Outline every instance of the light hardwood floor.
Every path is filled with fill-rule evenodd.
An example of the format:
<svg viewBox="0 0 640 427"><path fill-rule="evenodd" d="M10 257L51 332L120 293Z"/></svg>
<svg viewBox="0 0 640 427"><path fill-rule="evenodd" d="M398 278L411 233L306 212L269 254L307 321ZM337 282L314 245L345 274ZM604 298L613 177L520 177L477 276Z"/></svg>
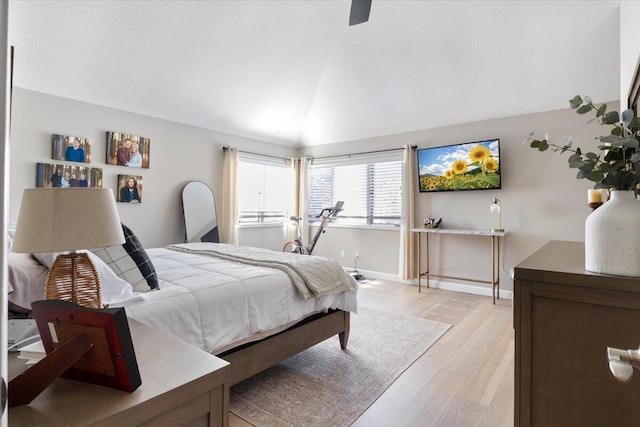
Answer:
<svg viewBox="0 0 640 427"><path fill-rule="evenodd" d="M358 427L385 426L512 426L514 415L514 336L511 300L499 300L493 305L490 297L480 296L435 289L425 289L419 294L416 286L379 280L361 284L358 297L360 305L380 310L399 313L452 324L452 328L398 378L360 417L353 425ZM252 425L230 413L230 427L246 427Z"/></svg>

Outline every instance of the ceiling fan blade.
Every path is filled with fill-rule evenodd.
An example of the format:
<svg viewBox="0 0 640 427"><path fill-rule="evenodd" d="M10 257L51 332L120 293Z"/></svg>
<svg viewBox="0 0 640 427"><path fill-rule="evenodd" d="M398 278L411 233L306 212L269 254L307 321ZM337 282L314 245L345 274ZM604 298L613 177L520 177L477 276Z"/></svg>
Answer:
<svg viewBox="0 0 640 427"><path fill-rule="evenodd" d="M352 0L350 13L349 26L360 24L368 21L372 2L372 0Z"/></svg>

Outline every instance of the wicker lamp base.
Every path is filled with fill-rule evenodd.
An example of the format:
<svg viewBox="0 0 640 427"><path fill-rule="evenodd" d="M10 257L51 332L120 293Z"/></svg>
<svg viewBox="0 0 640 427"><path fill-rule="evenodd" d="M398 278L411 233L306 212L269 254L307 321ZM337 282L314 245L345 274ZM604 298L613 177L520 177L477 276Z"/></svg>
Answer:
<svg viewBox="0 0 640 427"><path fill-rule="evenodd" d="M82 306L101 309L104 308L101 297L101 289L99 277L93 263L90 259L87 253L70 253L59 255L56 259L48 275L45 290L44 299L69 301Z"/></svg>

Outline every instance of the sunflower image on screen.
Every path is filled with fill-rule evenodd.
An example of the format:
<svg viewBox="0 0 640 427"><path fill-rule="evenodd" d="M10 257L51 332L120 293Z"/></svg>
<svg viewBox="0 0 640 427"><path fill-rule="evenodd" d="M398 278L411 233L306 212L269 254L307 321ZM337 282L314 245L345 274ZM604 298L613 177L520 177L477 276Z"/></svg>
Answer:
<svg viewBox="0 0 640 427"><path fill-rule="evenodd" d="M118 202L131 203L142 203L142 176L122 175L118 175L119 190L118 195Z"/></svg>
<svg viewBox="0 0 640 427"><path fill-rule="evenodd" d="M500 162L500 152L499 139L422 149L418 150L419 190L423 192L455 191L466 190L501 189Z"/></svg>

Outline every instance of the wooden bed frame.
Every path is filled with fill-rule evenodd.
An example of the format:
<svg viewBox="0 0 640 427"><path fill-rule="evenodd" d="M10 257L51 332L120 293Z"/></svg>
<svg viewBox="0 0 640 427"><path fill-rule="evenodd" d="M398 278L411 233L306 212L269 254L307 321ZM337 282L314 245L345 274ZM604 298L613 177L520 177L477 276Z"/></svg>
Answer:
<svg viewBox="0 0 640 427"><path fill-rule="evenodd" d="M338 335L342 349L346 349L347 345L350 326L350 313L339 310L334 310L327 313L318 314L305 319L288 329L282 332L259 341L244 345L217 355L230 363L229 387L233 385L279 363L284 360L325 340L334 335Z"/></svg>

